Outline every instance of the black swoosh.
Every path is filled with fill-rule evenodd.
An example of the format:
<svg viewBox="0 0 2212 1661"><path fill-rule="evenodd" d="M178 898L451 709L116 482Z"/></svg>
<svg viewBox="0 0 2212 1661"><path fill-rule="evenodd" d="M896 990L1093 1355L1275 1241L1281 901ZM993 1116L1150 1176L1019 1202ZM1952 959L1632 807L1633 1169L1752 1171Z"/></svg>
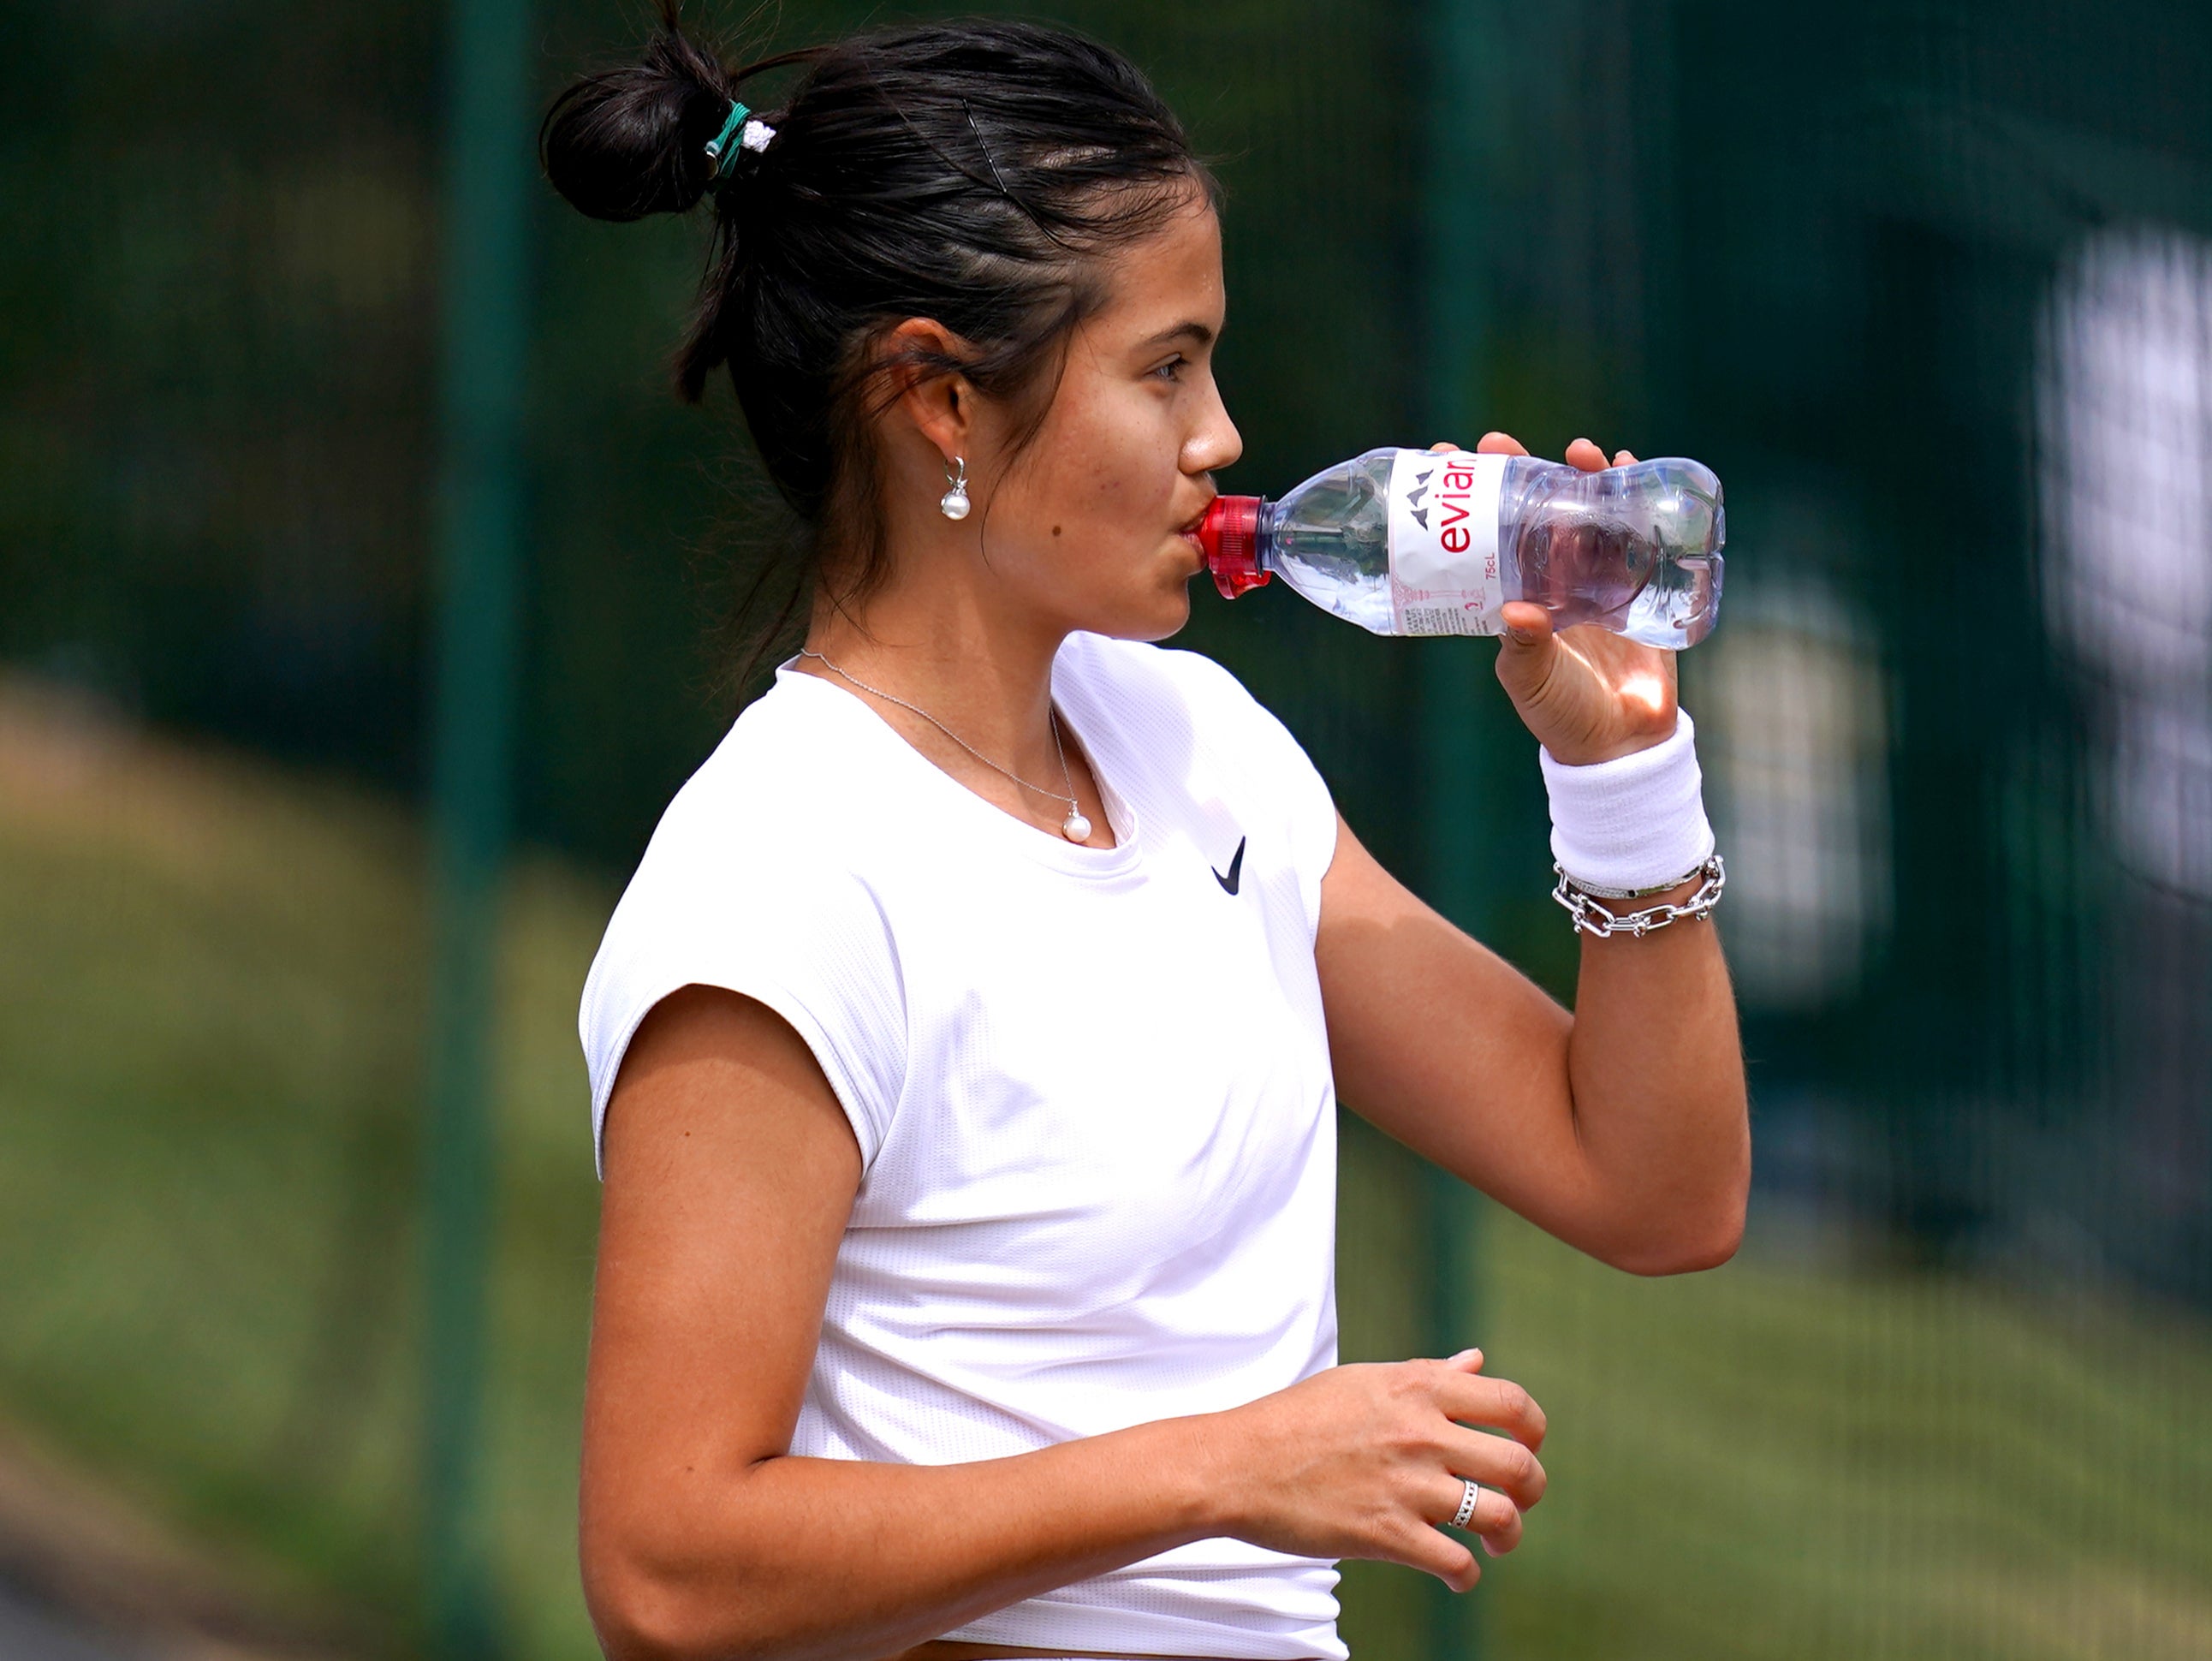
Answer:
<svg viewBox="0 0 2212 1661"><path fill-rule="evenodd" d="M1241 838L1226 875L1218 871L1212 872L1224 891L1233 897L1237 894L1241 879L1241 866L1245 849L1245 839Z"/></svg>

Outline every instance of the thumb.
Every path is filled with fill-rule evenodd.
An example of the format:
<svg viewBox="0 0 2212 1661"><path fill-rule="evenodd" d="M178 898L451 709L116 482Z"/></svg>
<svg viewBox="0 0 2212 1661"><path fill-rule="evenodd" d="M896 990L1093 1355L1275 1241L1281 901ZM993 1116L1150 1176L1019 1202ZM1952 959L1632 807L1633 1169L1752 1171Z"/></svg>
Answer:
<svg viewBox="0 0 2212 1661"><path fill-rule="evenodd" d="M1527 601L1513 601L1502 607L1501 617L1506 626L1498 668L1500 678L1509 684L1536 685L1542 680L1544 668L1555 648L1551 616L1543 607Z"/></svg>
<svg viewBox="0 0 2212 1661"><path fill-rule="evenodd" d="M1473 1348L1462 1351L1448 1359L1446 1365L1470 1372L1480 1372L1484 1363L1483 1353L1480 1348Z"/></svg>

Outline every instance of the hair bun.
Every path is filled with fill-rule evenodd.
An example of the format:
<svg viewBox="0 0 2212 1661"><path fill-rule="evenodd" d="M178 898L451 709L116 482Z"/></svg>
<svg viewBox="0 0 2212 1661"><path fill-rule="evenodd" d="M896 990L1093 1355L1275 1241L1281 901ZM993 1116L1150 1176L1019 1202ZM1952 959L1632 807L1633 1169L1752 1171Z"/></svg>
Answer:
<svg viewBox="0 0 2212 1661"><path fill-rule="evenodd" d="M714 57L679 32L672 3L663 5L664 27L648 43L641 63L592 75L572 85L553 103L540 133L540 159L549 180L570 204L595 219L627 222L653 213L683 213L696 204L712 181L715 168L703 152L727 117L732 97L726 72Z"/></svg>

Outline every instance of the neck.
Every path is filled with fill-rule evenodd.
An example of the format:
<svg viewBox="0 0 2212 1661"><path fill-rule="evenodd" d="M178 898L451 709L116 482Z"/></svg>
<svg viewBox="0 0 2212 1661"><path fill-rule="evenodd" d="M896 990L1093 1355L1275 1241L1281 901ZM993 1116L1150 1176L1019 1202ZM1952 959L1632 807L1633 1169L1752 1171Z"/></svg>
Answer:
<svg viewBox="0 0 2212 1661"><path fill-rule="evenodd" d="M805 645L855 678L926 710L981 753L1036 784L1057 790L1062 779L1049 719L1051 666L1065 633L995 614L982 596L963 584L898 584L896 579L855 615L817 604Z"/></svg>

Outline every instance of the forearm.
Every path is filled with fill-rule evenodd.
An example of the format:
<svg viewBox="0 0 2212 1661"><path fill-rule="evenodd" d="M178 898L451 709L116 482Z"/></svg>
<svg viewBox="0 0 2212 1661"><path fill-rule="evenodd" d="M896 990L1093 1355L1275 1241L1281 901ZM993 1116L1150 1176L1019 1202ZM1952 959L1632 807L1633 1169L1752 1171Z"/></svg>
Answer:
<svg viewBox="0 0 2212 1661"><path fill-rule="evenodd" d="M1567 1110L1580 1159L1600 1202L1606 1256L1620 1266L1657 1274L1725 1261L1740 1235L1750 1160L1743 1075L1733 1000L1718 939L1709 918L1690 916L1640 934L1583 932L1578 991L1565 1054ZM1570 883L1601 894L1626 891L1636 897L1593 902L1616 917L1685 904L1698 888L1715 840L1704 811L1692 722L1677 709L1668 737L1606 761L1569 764L1541 751L1553 824L1552 852ZM1652 895L1634 891L1680 877L1674 888Z"/></svg>
<svg viewBox="0 0 2212 1661"><path fill-rule="evenodd" d="M1224 1531L1211 1420L1191 1417L1150 1424L1007 1458L921 1467L781 1456L733 1471L696 1463L637 1505L597 1506L586 1467L584 1550L586 1586L602 1638L616 1661L734 1656L847 1661L892 1654L1018 1600Z"/></svg>
<svg viewBox="0 0 2212 1661"><path fill-rule="evenodd" d="M1567 1066L1572 1117L1578 1145L1599 1186L1613 1197L1621 1232L1620 1266L1658 1273L1725 1261L1740 1235L1750 1173L1750 1144L1744 1074L1734 1001L1719 941L1711 921L1686 918L1638 938L1583 935L1575 1015L1568 1041ZM1694 880L1671 892L1632 903L1638 907L1680 903L1696 888Z"/></svg>

